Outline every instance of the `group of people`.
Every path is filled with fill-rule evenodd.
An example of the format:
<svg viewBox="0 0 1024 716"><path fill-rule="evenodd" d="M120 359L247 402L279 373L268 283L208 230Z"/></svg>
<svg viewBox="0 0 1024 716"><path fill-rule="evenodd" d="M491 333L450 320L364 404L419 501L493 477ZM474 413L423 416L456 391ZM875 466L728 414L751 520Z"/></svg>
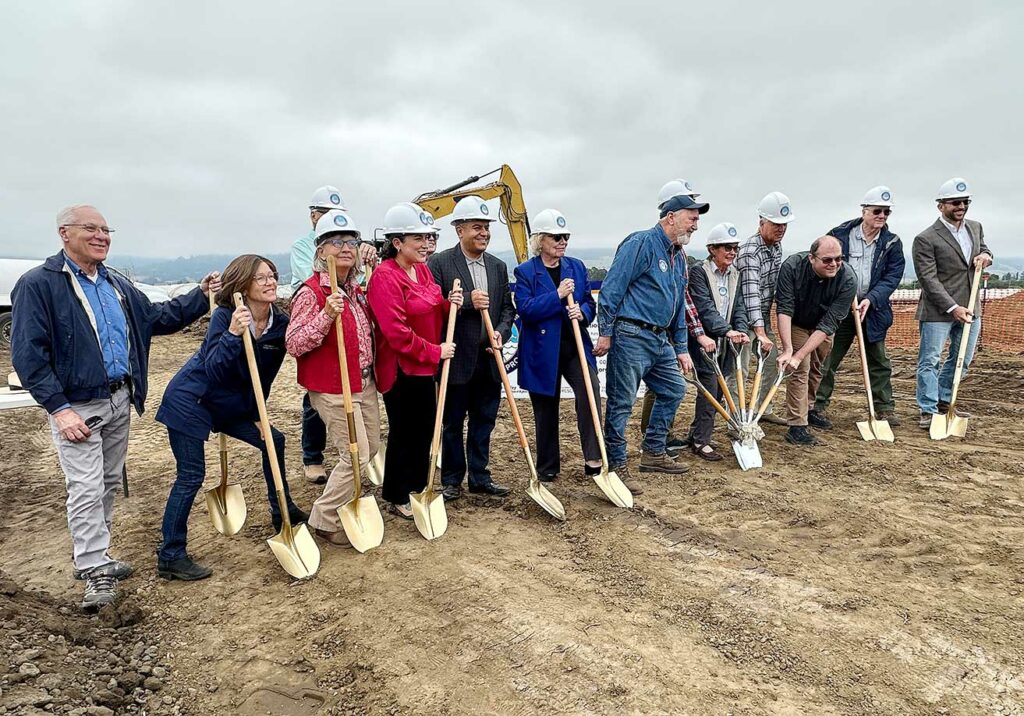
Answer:
<svg viewBox="0 0 1024 716"><path fill-rule="evenodd" d="M715 398L722 396L716 371L746 374L756 352L766 363L761 400L780 370L789 375L784 415L767 410L765 420L788 426L786 440L799 446L818 443L808 428L831 429L827 411L837 368L853 342L853 306L864 322L872 392L882 417L895 422L890 366L883 341L893 319L889 299L904 274L903 245L887 224L895 201L888 187L875 187L861 201L861 213L783 261L781 242L794 215L788 196L772 191L758 204L758 231L742 243L735 224L719 223L707 235L708 258L691 268L684 250L709 207L685 180L672 180L658 193L658 222L620 243L596 303L585 264L565 254L571 234L567 217L552 208L535 215L530 240L531 258L516 267L513 287L505 264L488 252L494 214L479 196L460 199L451 216L459 243L438 253L435 218L414 203L397 203L384 215L384 250L365 240L336 187L320 187L309 204L310 232L291 247L292 297L287 311L277 306L279 271L270 259L249 253L238 257L187 294L157 305L105 263L113 231L97 208L83 204L60 210L56 222L63 249L20 279L13 293L12 359L23 385L46 410L65 479L75 578L86 580L82 607L90 611L115 600L117 581L132 575L133 567L109 554L114 497L126 457L130 407L143 413L151 337L178 331L213 309L204 341L167 385L155 418L166 427L177 470L163 515L156 571L166 579L197 580L212 574L187 553L188 517L205 475L205 441L217 431L261 450L272 523L305 522L329 545L348 545L337 509L351 500L355 489L349 430L354 428L361 473L383 446L378 392L388 418L382 496L396 516L411 520L410 495L426 485L440 364L451 360L442 429L441 478L444 501L459 499L465 479L469 491L503 498L509 491L489 470L490 441L502 393L496 355L519 319L519 383L530 395L536 426L538 477L552 482L561 472L559 397L563 378L573 389L585 476L601 472L601 448L585 388L584 365L597 385L597 356L608 355L604 425L609 465L635 495L643 488L627 463L627 426L641 382L646 385L638 472L683 473L682 448L709 462L723 459L713 439L715 412L711 402L699 395L687 434L673 432L676 413L686 391L682 373L694 373ZM971 194L959 177L943 185L936 200L941 217L914 240L913 256L922 291L918 312L922 332L917 391L921 428L948 405L959 335L969 325L971 359L980 322L967 309L971 267L991 263L980 223L964 220ZM293 502L286 482L284 434L271 428L287 504L279 504L242 338L248 331L265 399L288 353L294 357L302 389L302 455L305 479L325 486L307 514ZM583 328L598 320L596 345L583 329L581 362L572 322ZM346 417L341 371L347 372L355 420ZM336 447L337 461L329 476L323 466L327 442ZM449 312L455 316L454 341L444 341ZM339 318L347 365L339 365ZM940 371L940 353L948 337L951 351ZM337 290L333 290L328 263L335 266Z"/></svg>

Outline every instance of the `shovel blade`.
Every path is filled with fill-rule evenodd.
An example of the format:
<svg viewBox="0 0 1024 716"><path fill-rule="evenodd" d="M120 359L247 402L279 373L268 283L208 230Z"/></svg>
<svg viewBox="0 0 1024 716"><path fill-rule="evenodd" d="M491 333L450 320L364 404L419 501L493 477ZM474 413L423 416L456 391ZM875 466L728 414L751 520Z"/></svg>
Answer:
<svg viewBox="0 0 1024 716"><path fill-rule="evenodd" d="M531 480L526 493L546 511L558 520L563 521L566 519L565 509L559 500L537 480Z"/></svg>
<svg viewBox="0 0 1024 716"><path fill-rule="evenodd" d="M632 509L634 505L633 496L615 472L603 468L601 473L594 476L595 482L607 498L615 505L627 509Z"/></svg>
<svg viewBox="0 0 1024 716"><path fill-rule="evenodd" d="M426 540L432 540L445 534L448 526L448 521L443 498L439 493L431 492L429 495L425 492L410 494L410 502L416 527Z"/></svg>
<svg viewBox="0 0 1024 716"><path fill-rule="evenodd" d="M947 414L933 414L931 420L929 430L930 438L934 440L941 440L950 436L949 427L949 423Z"/></svg>
<svg viewBox="0 0 1024 716"><path fill-rule="evenodd" d="M378 486L383 485L384 475L384 448L382 447L371 458L366 468L367 477L373 485Z"/></svg>
<svg viewBox="0 0 1024 716"><path fill-rule="evenodd" d="M756 442L752 444L745 444L741 441L733 441L732 444L735 456L741 470L746 471L752 469L760 469L763 465L762 458Z"/></svg>
<svg viewBox="0 0 1024 716"><path fill-rule="evenodd" d="M286 528L267 541L275 556L285 571L290 575L298 579L305 579L314 576L319 568L321 556L319 550L305 524L301 524L296 527Z"/></svg>
<svg viewBox="0 0 1024 716"><path fill-rule="evenodd" d="M953 418L948 420L948 433L950 436L965 437L968 423L968 419L960 416L954 416Z"/></svg>
<svg viewBox="0 0 1024 716"><path fill-rule="evenodd" d="M226 485L223 489L219 486L206 492L206 501L211 521L215 529L223 535L230 536L237 534L244 525L247 515L247 509L241 486L236 483Z"/></svg>
<svg viewBox="0 0 1024 716"><path fill-rule="evenodd" d="M895 437L890 424L885 420L871 420L870 423L871 430L878 440L888 442L895 442Z"/></svg>
<svg viewBox="0 0 1024 716"><path fill-rule="evenodd" d="M375 499L372 495L364 495L358 499L347 503L338 508L339 517L346 535L354 548L361 553L377 547L382 543L384 531L383 518Z"/></svg>

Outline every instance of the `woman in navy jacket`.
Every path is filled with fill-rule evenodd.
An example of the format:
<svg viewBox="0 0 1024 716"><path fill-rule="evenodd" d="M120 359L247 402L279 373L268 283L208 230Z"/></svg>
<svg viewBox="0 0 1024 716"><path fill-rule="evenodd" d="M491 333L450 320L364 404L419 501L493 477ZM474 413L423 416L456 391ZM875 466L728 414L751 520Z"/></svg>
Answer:
<svg viewBox="0 0 1024 716"><path fill-rule="evenodd" d="M586 267L580 260L565 256L569 233L564 215L551 209L540 212L534 219L535 232L530 238L534 257L516 268L514 294L521 325L518 349L518 384L529 392L535 416L537 443L537 472L542 481L554 480L560 471L559 430L559 403L561 379L565 378L574 391L577 422L585 462L584 471L587 476L600 473L600 449L593 423L581 367L570 320L579 321L592 384L597 392L599 384L591 340L586 328L595 317L596 305L590 290ZM569 308L567 298L572 293L577 305ZM600 395L594 395L600 412Z"/></svg>
<svg viewBox="0 0 1024 716"><path fill-rule="evenodd" d="M177 475L166 504L162 526L163 540L158 550L158 573L163 578L193 580L208 577L213 571L192 561L186 551L187 521L196 495L205 477L205 442L212 431L222 433L261 449L273 527L280 531L281 517L267 452L258 424L259 416L242 338L243 331L248 330L252 336L265 399L285 357L285 332L290 318L272 303L276 300L278 275L275 265L265 257L249 254L235 258L224 271L222 288L205 339L198 350L171 380L166 389L156 419L167 427L170 445L177 464ZM294 524L305 521L309 516L293 504L285 479L285 491L290 520ZM272 428L282 479L285 474L283 434ZM232 305L235 291L243 294L245 306L236 309Z"/></svg>

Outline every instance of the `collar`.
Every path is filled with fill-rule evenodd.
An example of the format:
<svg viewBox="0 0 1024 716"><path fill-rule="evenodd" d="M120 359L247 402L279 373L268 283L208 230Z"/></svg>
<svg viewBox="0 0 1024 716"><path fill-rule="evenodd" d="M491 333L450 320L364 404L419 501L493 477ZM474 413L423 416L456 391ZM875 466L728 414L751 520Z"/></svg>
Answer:
<svg viewBox="0 0 1024 716"><path fill-rule="evenodd" d="M95 280L83 271L67 254L67 253L62 250L62 255L64 260L71 270L74 275L79 276L83 276L91 280ZM108 275L107 269L102 262L97 265L97 275L99 279L106 280Z"/></svg>
<svg viewBox="0 0 1024 716"><path fill-rule="evenodd" d="M944 217L940 213L939 219L946 227L949 230L953 237L958 237L958 231L953 224L946 221ZM961 224L960 230L966 230L966 218Z"/></svg>
<svg viewBox="0 0 1024 716"><path fill-rule="evenodd" d="M885 227L883 226L874 236L871 240L866 239L863 228L863 222L853 227L851 234L856 238L869 246L876 244L880 240L883 231Z"/></svg>
<svg viewBox="0 0 1024 716"><path fill-rule="evenodd" d="M263 335L267 335L272 327L274 322L274 306L271 305L268 317L267 325L264 331ZM249 330L253 339L260 338L256 334L256 322L254 318L249 325Z"/></svg>
<svg viewBox="0 0 1024 716"><path fill-rule="evenodd" d="M459 249L466 261L470 264L477 264L484 265L484 254L482 253L479 258L475 259L468 256L465 252L460 245Z"/></svg>
<svg viewBox="0 0 1024 716"><path fill-rule="evenodd" d="M712 258L708 257L705 262L717 276L727 276L734 271L736 271L735 262L729 265L724 272L719 269Z"/></svg>

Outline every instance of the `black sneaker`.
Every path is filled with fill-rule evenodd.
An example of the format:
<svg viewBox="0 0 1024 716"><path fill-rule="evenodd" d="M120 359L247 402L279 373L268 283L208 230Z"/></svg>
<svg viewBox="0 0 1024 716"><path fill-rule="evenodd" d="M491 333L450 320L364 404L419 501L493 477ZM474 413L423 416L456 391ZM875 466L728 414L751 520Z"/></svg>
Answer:
<svg viewBox="0 0 1024 716"><path fill-rule="evenodd" d="M125 561L115 560L107 566L110 570L110 575L119 580L125 580L133 574L134 570L133 566ZM73 576L75 580L86 580L87 572L76 568L73 571Z"/></svg>
<svg viewBox="0 0 1024 716"><path fill-rule="evenodd" d="M808 412L807 420L810 426L818 429L827 431L832 430L833 424L826 416L824 413L817 410L813 409Z"/></svg>
<svg viewBox="0 0 1024 716"><path fill-rule="evenodd" d="M666 452L674 455L677 452L685 448L692 446L692 436L688 436L685 438L680 438L670 434L670 435L666 442Z"/></svg>
<svg viewBox="0 0 1024 716"><path fill-rule="evenodd" d="M163 560L158 560L158 575L163 578L169 580L195 581L207 578L212 575L213 569L196 563L187 555L183 558L169 561Z"/></svg>
<svg viewBox="0 0 1024 716"><path fill-rule="evenodd" d="M114 602L117 597L116 591L117 579L112 573L113 569L106 565L95 568L85 575L85 590L81 607L83 611L94 612L105 606Z"/></svg>
<svg viewBox="0 0 1024 716"><path fill-rule="evenodd" d="M555 481L559 475L556 473L539 473L538 476L539 481L542 482L549 483Z"/></svg>
<svg viewBox="0 0 1024 716"><path fill-rule="evenodd" d="M820 441L808 430L806 426L790 426L784 439L791 444L805 446L813 446L818 445Z"/></svg>
<svg viewBox="0 0 1024 716"><path fill-rule="evenodd" d="M441 493L445 502L450 502L460 498L462 494L462 489L460 485L447 485L442 488Z"/></svg>

